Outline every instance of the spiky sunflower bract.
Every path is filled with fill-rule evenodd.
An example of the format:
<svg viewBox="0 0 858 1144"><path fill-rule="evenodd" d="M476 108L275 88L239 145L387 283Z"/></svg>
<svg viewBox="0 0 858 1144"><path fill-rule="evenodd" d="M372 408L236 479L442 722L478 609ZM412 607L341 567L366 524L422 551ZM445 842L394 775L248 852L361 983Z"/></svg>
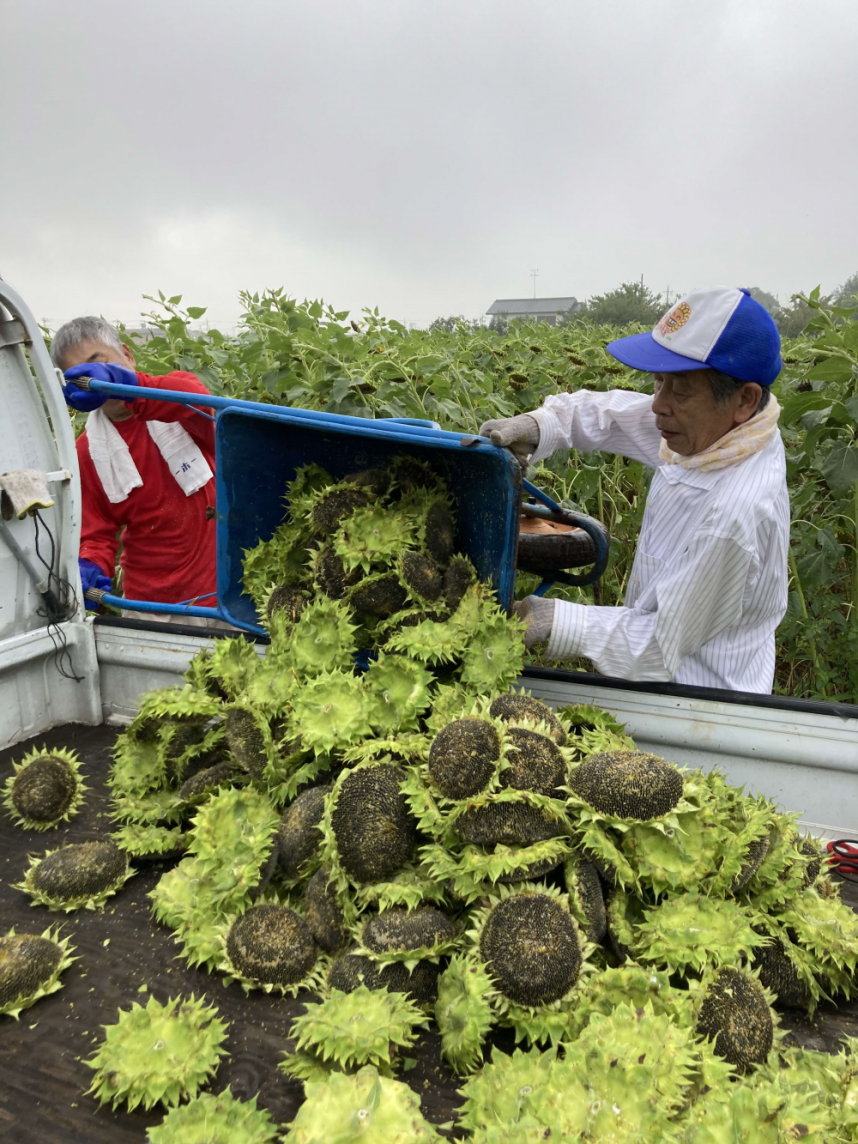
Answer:
<svg viewBox="0 0 858 1144"><path fill-rule="evenodd" d="M370 666L365 676L371 707L370 720L380 734L395 734L399 732L417 729L419 718L431 704L430 686L434 678L425 668L404 656L387 655L381 654Z"/></svg>
<svg viewBox="0 0 858 1144"><path fill-rule="evenodd" d="M328 753L351 745L371 735L374 705L371 694L361 678L339 672L323 672L306 681L295 694L290 715L290 725L293 732L300 736L307 748L319 753Z"/></svg>
<svg viewBox="0 0 858 1144"><path fill-rule="evenodd" d="M844 1049L840 1062L842 1066L840 1078L840 1107L837 1119L851 1136L851 1140L858 1138L858 1038L847 1037L843 1039Z"/></svg>
<svg viewBox="0 0 858 1144"><path fill-rule="evenodd" d="M52 829L71 819L79 810L86 788L81 778L79 757L75 752L61 748L51 750L35 748L13 766L13 773L5 784L3 802L14 824L23 829L42 831Z"/></svg>
<svg viewBox="0 0 858 1144"><path fill-rule="evenodd" d="M129 1010L120 1010L117 1023L105 1027L105 1038L94 1056L84 1063L95 1072L90 1092L102 1104L110 1103L114 1109L125 1101L130 1111L140 1105L149 1109L160 1103L170 1108L194 1096L215 1072L226 1051L223 1046L229 1027L217 1015L217 1010L192 996L185 998L178 996L162 1004L151 995L145 1007L134 1002Z"/></svg>
<svg viewBox="0 0 858 1144"><path fill-rule="evenodd" d="M503 1133L495 1139L519 1139L513 1133L525 1125L534 1130L531 1140L544 1139L546 1131L560 1139L659 1144L666 1136L670 1119L681 1107L692 1085L697 1053L693 1031L674 1025L668 1017L656 1015L648 1005L636 1010L621 1003L609 1015L595 1014L579 1037L566 1046L562 1059L554 1050L495 1054L491 1063L465 1083L461 1124L473 1130L476 1140L485 1125L496 1125Z"/></svg>
<svg viewBox="0 0 858 1144"><path fill-rule="evenodd" d="M630 963L617 968L607 968L588 977L583 984L570 1019L568 1034L570 1040L578 1036L595 1012L608 1015L621 1004L627 1004L637 1010L649 1005L655 1015L665 1015L680 1023L690 1020L690 1011L686 992L675 988L670 984L670 976L666 972Z"/></svg>
<svg viewBox="0 0 858 1144"><path fill-rule="evenodd" d="M825 957L819 958L809 949L798 943L796 936L777 915L761 915L756 925L757 930L765 940L754 952L753 968L759 971L760 982L774 993L782 1007L804 1009L812 1016L820 1000L832 1000L830 993L838 991L845 978L847 996L851 983L851 974L842 975Z"/></svg>
<svg viewBox="0 0 858 1144"><path fill-rule="evenodd" d="M171 1108L160 1125L148 1129L147 1144L251 1144L274 1144L278 1136L277 1127L267 1110L257 1107L257 1097L244 1101L234 1098L228 1086L219 1094L201 1093L186 1104Z"/></svg>
<svg viewBox="0 0 858 1144"><path fill-rule="evenodd" d="M792 1090L773 1081L761 1081L754 1085L735 1085L722 1090L713 1090L694 1103L677 1126L679 1144L719 1144L723 1141L752 1140L757 1144L781 1144L786 1141L801 1140L808 1144L832 1144L849 1138L829 1135L826 1112L814 1093L800 1090Z"/></svg>
<svg viewBox="0 0 858 1144"><path fill-rule="evenodd" d="M173 825L181 821L185 810L175 791L170 787L160 790L151 791L143 795L123 794L113 798L112 811L114 821L121 823L129 823L136 826L166 826Z"/></svg>
<svg viewBox="0 0 858 1144"><path fill-rule="evenodd" d="M838 887L823 881L820 886L813 885L796 894L789 904L763 918L761 928L780 942L780 949L786 956L797 977L807 991L800 1003L811 1009L818 998L839 993L847 998L858 995L855 976L858 965L858 915L840 900ZM771 951L762 950L760 959L764 967L767 959L771 962ZM779 976L777 966L771 965L772 974ZM768 970L761 967L761 976L768 976ZM787 982L792 981L792 975L787 970Z"/></svg>
<svg viewBox="0 0 858 1144"><path fill-rule="evenodd" d="M413 1044L419 1029L428 1022L421 1010L403 994L360 986L349 994L333 988L324 1000L307 1006L305 1013L294 1020L290 1035L296 1042L297 1054L288 1054L278 1068L296 1078L310 1066L313 1075L318 1066L350 1073L366 1065L373 1065L382 1075L391 1076L399 1053Z"/></svg>
<svg viewBox="0 0 858 1144"><path fill-rule="evenodd" d="M567 896L547 885L521 883L514 886L502 886L488 901L488 905L472 913L468 936L473 957L478 958L492 981L495 991L489 1000L500 1023L514 1028L516 1039L534 1043L549 1041L557 1044L565 1035L580 979L590 971L588 959L591 952L569 910Z"/></svg>
<svg viewBox="0 0 858 1144"><path fill-rule="evenodd" d="M563 725L569 727L569 745L575 749L579 758L585 758L589 755L612 750L635 749L634 741L627 733L625 724L603 709L589 704L572 704L559 709L556 714Z"/></svg>
<svg viewBox="0 0 858 1144"><path fill-rule="evenodd" d="M255 904L221 928L223 955L220 967L225 973L225 984L238 981L247 993L257 988L267 993L275 991L294 996L301 988L316 989L320 979L314 972L319 952L305 920L293 910L276 903Z"/></svg>
<svg viewBox="0 0 858 1144"><path fill-rule="evenodd" d="M100 909L134 872L129 866L127 856L111 839L71 845L47 852L40 858L33 858L22 882L14 886L29 895L33 906L42 905L53 911L71 912L80 909Z"/></svg>
<svg viewBox="0 0 858 1144"><path fill-rule="evenodd" d="M113 760L107 779L115 800L138 797L142 798L161 789L167 783L166 756L163 742L159 732L152 736L141 737L130 728L116 739L113 750Z"/></svg>
<svg viewBox="0 0 858 1144"><path fill-rule="evenodd" d="M377 503L367 507L357 509L343 524L333 540L333 548L348 573L359 568L366 575L374 568L391 565L403 550L412 546L415 539L415 521L410 515L403 513L391 513L387 506Z"/></svg>
<svg viewBox="0 0 858 1144"><path fill-rule="evenodd" d="M210 688L213 684L217 692L227 701L233 700L246 689L253 676L260 666L260 658L253 643L243 637L232 637L216 640L214 649L205 662L205 674Z"/></svg>
<svg viewBox="0 0 858 1144"><path fill-rule="evenodd" d="M331 879L349 915L354 919L354 910L348 897L352 888L388 881L400 872L412 856L417 840L415 822L404 793L405 770L390 762L380 761L362 764L342 771L326 797L322 828L323 838L321 858L331 871Z"/></svg>
<svg viewBox="0 0 858 1144"><path fill-rule="evenodd" d="M718 775L703 776L701 772L684 773L656 756L620 749L589 756L571 772L567 808L575 828L577 842L587 857L610 868L618 885L655 896L699 887L715 897L733 894L753 841L765 837L772 813L757 800L743 798L740 791L726 792L726 786Z"/></svg>
<svg viewBox="0 0 858 1144"><path fill-rule="evenodd" d="M740 890L741 898L752 902L756 909L776 912L812 883L812 856L803 851L801 837L796 824L797 814L775 814L767 835L768 843L765 853L756 869Z"/></svg>
<svg viewBox="0 0 858 1144"><path fill-rule="evenodd" d="M237 887L243 891L250 891L258 885L260 875L274 848L279 816L264 792L250 788L227 788L218 792L202 806L192 821L192 830L188 850L201 870L215 878L228 874L224 888L231 892Z"/></svg>
<svg viewBox="0 0 858 1144"><path fill-rule="evenodd" d="M327 672L348 669L358 648L354 636L357 629L351 621L349 612L343 603L323 597L308 605L290 632L288 649L291 666L302 677L315 676Z"/></svg>
<svg viewBox="0 0 858 1144"><path fill-rule="evenodd" d="M458 673L461 683L476 694L492 693L505 690L519 677L524 667L524 623L506 615L481 584L467 591L450 621L467 637L466 648L461 657L461 667Z"/></svg>
<svg viewBox="0 0 858 1144"><path fill-rule="evenodd" d="M367 1064L353 1075L336 1071L323 1078L305 1081L305 1099L289 1129L288 1138L292 1144L329 1144L333 1140L346 1144L429 1144L443 1139L420 1112L420 1098L404 1083L382 1076L376 1068Z"/></svg>
<svg viewBox="0 0 858 1144"><path fill-rule="evenodd" d="M460 1076L471 1072L482 1064L484 1042L495 1022L495 1014L489 999L496 993L493 982L485 968L478 960L455 954L439 978L435 1017L441 1036L443 1056Z"/></svg>
<svg viewBox="0 0 858 1144"><path fill-rule="evenodd" d="M804 890L792 900L787 908L777 913L777 919L795 933L796 942L819 958L832 962L839 968L853 975L858 965L858 915L841 901L836 891L824 896L813 887Z"/></svg>
<svg viewBox="0 0 858 1144"><path fill-rule="evenodd" d="M422 904L413 909L393 906L366 917L355 936L359 939L358 952L367 956L380 965L392 962L403 962L411 970L420 961L437 959L455 949L460 942L461 926L445 912L432 905Z"/></svg>
<svg viewBox="0 0 858 1144"><path fill-rule="evenodd" d="M393 906L400 906L411 910L428 903L443 905L447 899L444 886L422 865L409 862L389 879L361 886L356 890L355 899L361 907L374 907L381 911Z"/></svg>
<svg viewBox="0 0 858 1144"><path fill-rule="evenodd" d="M20 1012L30 1007L43 997L51 994L62 988L61 975L77 958L73 957L74 950L69 937L61 937L59 928L49 928L40 934L17 934L14 928L0 938L0 1014L18 1019Z"/></svg>
<svg viewBox="0 0 858 1144"><path fill-rule="evenodd" d="M311 536L310 529L303 520L287 520L276 529L272 537L245 551L243 567L243 584L246 591L259 609L263 610L272 585L281 584L301 584L310 581L306 564L306 548Z"/></svg>
<svg viewBox="0 0 858 1144"><path fill-rule="evenodd" d="M127 824L112 834L112 838L131 858L151 859L173 857L183 852L186 840L184 833L180 827L168 827L156 825Z"/></svg>
<svg viewBox="0 0 858 1144"><path fill-rule="evenodd" d="M656 906L644 907L642 920L633 927L632 950L638 960L666 968L672 972L700 972L708 966L733 966L751 958L756 947L766 942L753 928L755 917L733 901L707 898L694 890L666 898Z"/></svg>
<svg viewBox="0 0 858 1144"><path fill-rule="evenodd" d="M252 787L222 789L202 806L193 821L188 844L188 855L174 868L163 875L150 894L156 919L173 929L190 964L212 968L222 957L222 926L226 919L241 911L273 871L277 854L276 833L280 817L266 794Z"/></svg>

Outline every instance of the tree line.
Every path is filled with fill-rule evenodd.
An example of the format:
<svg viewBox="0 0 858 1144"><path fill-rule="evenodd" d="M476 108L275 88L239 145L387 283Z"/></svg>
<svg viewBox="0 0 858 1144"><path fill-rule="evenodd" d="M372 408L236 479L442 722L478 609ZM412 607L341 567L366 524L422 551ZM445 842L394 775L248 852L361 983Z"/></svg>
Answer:
<svg viewBox="0 0 858 1144"><path fill-rule="evenodd" d="M671 299L652 290L642 282L626 282L613 290L594 296L559 318L558 325L567 326L588 322L595 325L624 326L636 323L652 327L668 307ZM775 296L758 286L750 287L751 295L771 313L783 337L794 337L801 334L815 312L797 293L792 295L789 304L783 306ZM852 309L858 306L858 271L832 293L818 299L823 306L835 306ZM436 318L430 325L430 331L442 330L449 332L462 327L475 330L485 328L481 319L470 320L459 314ZM501 334L505 334L512 320L498 313L491 318L487 328ZM680 290L673 297L682 296Z"/></svg>

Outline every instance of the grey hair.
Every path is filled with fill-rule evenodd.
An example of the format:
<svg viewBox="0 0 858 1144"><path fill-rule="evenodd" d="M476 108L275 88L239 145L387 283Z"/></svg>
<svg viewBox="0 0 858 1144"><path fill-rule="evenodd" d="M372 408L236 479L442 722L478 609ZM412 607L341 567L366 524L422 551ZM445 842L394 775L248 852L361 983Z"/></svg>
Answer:
<svg viewBox="0 0 858 1144"><path fill-rule="evenodd" d="M731 397L747 383L730 375L714 369L709 369L709 378L714 399L717 404L722 406L727 404ZM754 413L760 413L768 404L771 394L770 387L763 385L760 399Z"/></svg>
<svg viewBox="0 0 858 1144"><path fill-rule="evenodd" d="M116 329L108 322L101 317L89 316L82 316L65 323L55 334L51 343L51 356L55 366L62 368L63 360L67 352L84 341L95 341L116 350L121 351L123 344Z"/></svg>

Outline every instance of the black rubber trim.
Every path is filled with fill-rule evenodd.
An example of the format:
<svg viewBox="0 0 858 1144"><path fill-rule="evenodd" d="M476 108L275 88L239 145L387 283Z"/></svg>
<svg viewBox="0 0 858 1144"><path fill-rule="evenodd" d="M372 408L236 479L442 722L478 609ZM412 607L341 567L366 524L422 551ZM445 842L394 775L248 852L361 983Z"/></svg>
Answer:
<svg viewBox="0 0 858 1144"><path fill-rule="evenodd" d="M170 623L105 614L96 616L94 623L101 626L162 633L171 631L181 635L215 639L229 637L243 637L249 642L265 644L269 642L267 637L230 628L205 628L193 625Z"/></svg>
<svg viewBox="0 0 858 1144"><path fill-rule="evenodd" d="M606 690L621 690L688 699L707 700L739 706L763 708L785 711L819 714L847 719L858 719L858 705L849 703L742 692L724 689L668 683L656 683L636 682L585 672L529 666L524 669L523 675L528 678L548 680L561 683L570 683L602 688Z"/></svg>

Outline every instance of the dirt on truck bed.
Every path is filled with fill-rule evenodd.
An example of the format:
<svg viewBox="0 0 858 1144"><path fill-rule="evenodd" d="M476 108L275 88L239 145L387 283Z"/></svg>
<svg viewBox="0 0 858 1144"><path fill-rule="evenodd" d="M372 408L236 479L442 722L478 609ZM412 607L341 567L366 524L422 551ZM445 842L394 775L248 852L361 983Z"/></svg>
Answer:
<svg viewBox="0 0 858 1144"><path fill-rule="evenodd" d="M276 1067L285 1049L294 1047L287 1037L292 1019L304 1009L300 1001L254 992L247 996L238 983L225 988L219 976L192 969L180 958L170 933L151 919L148 893L171 862L136 862L137 872L101 911L81 911L65 915L30 906L27 895L11 887L23 877L30 856L66 844L104 837L113 829L105 781L116 729L68 725L0 753L0 780L5 781L12 763L33 746L68 747L80 752L88 792L82 810L70 823L47 833L18 830L4 811L0 820L0 934L14 926L18 932L38 933L58 922L76 950L77 961L63 974L63 988L20 1014L20 1021L0 1016L0 1139L22 1144L138 1144L145 1141L147 1128L162 1121L163 1111L112 1111L85 1094L94 1073L82 1062L93 1054L103 1035L102 1026L116 1022L118 1010L154 995L160 1002L179 993L206 997L229 1023L228 1056L221 1064L212 1086L216 1092L229 1085L234 1096L247 1099L258 1093L260 1103L281 1126L293 1119L303 1098L302 1084L288 1080ZM409 1054L418 1063L401 1077L420 1095L424 1115L437 1125L455 1121L458 1103L457 1080L441 1061L437 1034L426 1034ZM782 1023L800 1045L836 1052L844 1035L858 1036L858 1001L840 1008L821 1006L811 1023L799 1014L784 1013ZM858 908L858 887L845 884L842 898ZM509 1050L512 1042L502 1033L496 1043Z"/></svg>

